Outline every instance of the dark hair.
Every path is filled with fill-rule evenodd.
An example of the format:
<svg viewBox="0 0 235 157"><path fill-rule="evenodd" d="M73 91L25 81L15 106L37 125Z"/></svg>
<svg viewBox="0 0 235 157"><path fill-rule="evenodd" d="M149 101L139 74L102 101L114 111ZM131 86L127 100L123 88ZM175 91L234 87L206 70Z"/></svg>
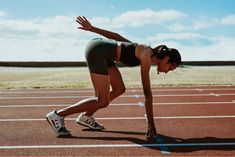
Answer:
<svg viewBox="0 0 235 157"><path fill-rule="evenodd" d="M155 56L156 57L159 59L163 59L166 56L170 57L169 58L169 63L176 64L174 65L179 66L181 63L181 56L178 50L174 48L169 48L165 45L160 45L158 46L153 49L151 48L153 52L152 56L151 57Z"/></svg>

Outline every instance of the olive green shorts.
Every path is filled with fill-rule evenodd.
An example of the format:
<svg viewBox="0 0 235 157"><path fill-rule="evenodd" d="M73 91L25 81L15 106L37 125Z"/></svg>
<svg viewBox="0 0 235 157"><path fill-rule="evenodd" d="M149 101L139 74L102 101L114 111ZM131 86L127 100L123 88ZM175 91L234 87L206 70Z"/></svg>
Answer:
<svg viewBox="0 0 235 157"><path fill-rule="evenodd" d="M99 74L108 75L108 68L114 66L116 66L115 65L114 61L116 60L117 42L112 40L105 39L99 38L95 38L89 42L85 50L85 54L86 60L90 73L94 73Z"/></svg>

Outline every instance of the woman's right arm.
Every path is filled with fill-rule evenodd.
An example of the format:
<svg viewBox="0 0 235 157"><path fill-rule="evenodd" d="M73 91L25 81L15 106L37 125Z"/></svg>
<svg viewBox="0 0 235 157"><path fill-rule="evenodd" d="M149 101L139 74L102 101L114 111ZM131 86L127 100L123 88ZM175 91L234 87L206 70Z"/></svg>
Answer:
<svg viewBox="0 0 235 157"><path fill-rule="evenodd" d="M147 140L153 140L156 135L157 137L157 134L154 121L153 108L153 98L152 94L150 77L151 59L151 50L142 45L138 45L136 49L136 50L139 55L138 55L141 62L141 78L143 87L143 91L145 96L145 106L147 117L148 125L148 129L146 134Z"/></svg>
<svg viewBox="0 0 235 157"><path fill-rule="evenodd" d="M117 41L130 42L130 41L117 33L106 30L96 27L92 25L91 24L83 15L83 17L79 16L78 16L76 21L81 25L81 26L77 28L92 32L99 34L107 38L112 39Z"/></svg>

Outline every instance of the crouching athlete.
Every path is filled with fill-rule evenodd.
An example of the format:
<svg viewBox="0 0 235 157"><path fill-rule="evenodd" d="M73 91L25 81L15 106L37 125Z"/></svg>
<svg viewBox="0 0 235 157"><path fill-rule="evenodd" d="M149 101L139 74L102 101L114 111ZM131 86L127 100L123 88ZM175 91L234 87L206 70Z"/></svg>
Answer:
<svg viewBox="0 0 235 157"><path fill-rule="evenodd" d="M159 45L154 48L145 45L132 42L120 35L116 33L93 26L85 17L78 16L76 21L80 26L77 28L96 33L106 37L105 39L101 38L97 38L90 41L87 45L85 52L86 61L89 69L91 79L95 92L95 97L82 100L75 104L47 114L46 118L49 123L57 134L62 135L70 135L70 131L66 129L64 122L65 117L73 114L80 113L80 114L76 120L77 123L96 130L101 130L105 127L94 120L93 114L100 109L107 107L112 100L124 93L126 89L122 77L118 68L115 64L115 62L121 62L130 67L140 66L140 72L145 100L145 106L148 125L146 135L147 139L151 138L157 135L153 113L153 98L151 89L150 74L149 75L151 65L157 65L157 73L162 72L166 73L175 69L181 64L181 56L177 49L168 47L164 45Z"/></svg>

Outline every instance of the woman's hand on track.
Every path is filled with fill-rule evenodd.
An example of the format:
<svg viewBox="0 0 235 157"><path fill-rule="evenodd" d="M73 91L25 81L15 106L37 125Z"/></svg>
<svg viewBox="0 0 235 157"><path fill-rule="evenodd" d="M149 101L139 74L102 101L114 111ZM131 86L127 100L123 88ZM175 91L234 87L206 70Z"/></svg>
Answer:
<svg viewBox="0 0 235 157"><path fill-rule="evenodd" d="M155 128L148 128L146 135L145 135L147 139L147 141L152 142L154 142L154 138L158 137L157 136L157 133Z"/></svg>

